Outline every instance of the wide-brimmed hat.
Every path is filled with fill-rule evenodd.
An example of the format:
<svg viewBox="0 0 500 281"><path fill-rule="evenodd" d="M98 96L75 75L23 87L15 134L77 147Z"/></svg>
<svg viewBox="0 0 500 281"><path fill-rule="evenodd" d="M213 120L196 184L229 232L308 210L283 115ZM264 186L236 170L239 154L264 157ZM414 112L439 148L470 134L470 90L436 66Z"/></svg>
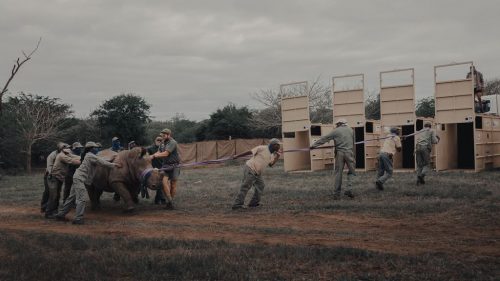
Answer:
<svg viewBox="0 0 500 281"><path fill-rule="evenodd" d="M337 124L341 124L343 125L347 124L347 120L343 118L338 118L335 123L335 124L339 125Z"/></svg>
<svg viewBox="0 0 500 281"><path fill-rule="evenodd" d="M171 134L171 130L167 128L163 129L160 133L162 134L166 134L170 135Z"/></svg>
<svg viewBox="0 0 500 281"><path fill-rule="evenodd" d="M90 141L85 144L85 148L93 148L98 147L96 143L91 141Z"/></svg>
<svg viewBox="0 0 500 281"><path fill-rule="evenodd" d="M280 140L276 138L272 138L269 142L269 144L274 145L275 144L279 144L280 142Z"/></svg>
<svg viewBox="0 0 500 281"><path fill-rule="evenodd" d="M395 134L399 132L400 129L397 127L391 127L390 129L390 133L391 133Z"/></svg>
<svg viewBox="0 0 500 281"><path fill-rule="evenodd" d="M83 145L79 142L74 142L72 145L72 149L81 148L83 148Z"/></svg>

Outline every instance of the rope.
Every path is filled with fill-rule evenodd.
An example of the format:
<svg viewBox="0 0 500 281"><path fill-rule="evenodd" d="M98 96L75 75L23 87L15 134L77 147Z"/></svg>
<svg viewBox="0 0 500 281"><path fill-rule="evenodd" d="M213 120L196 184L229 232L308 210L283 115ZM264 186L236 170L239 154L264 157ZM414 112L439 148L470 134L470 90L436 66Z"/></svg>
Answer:
<svg viewBox="0 0 500 281"><path fill-rule="evenodd" d="M197 162L181 164L177 165L177 167L190 167L207 165L212 164L217 164L225 162L230 160L241 159L248 159L251 157L243 157L233 158L233 156L229 156L231 157L226 157L218 159L212 160L201 161ZM303 148L291 149L282 151L283 153L302 152L306 152L315 149L322 149L335 148L335 144L330 146L326 146L314 148ZM384 137L371 139L353 143L356 144L361 144L373 141L378 141L386 139L393 138L394 135ZM415 136L429 129L423 129L419 131L411 134L401 136L403 140L408 137ZM161 168L157 170L163 171L168 170L168 168Z"/></svg>

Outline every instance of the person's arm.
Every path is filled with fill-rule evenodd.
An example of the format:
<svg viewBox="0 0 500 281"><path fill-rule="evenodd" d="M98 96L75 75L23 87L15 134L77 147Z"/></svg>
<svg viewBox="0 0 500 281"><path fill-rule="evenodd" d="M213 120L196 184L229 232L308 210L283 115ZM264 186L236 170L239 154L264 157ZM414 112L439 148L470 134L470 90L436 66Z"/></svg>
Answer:
<svg viewBox="0 0 500 281"><path fill-rule="evenodd" d="M50 173L51 169L52 170L57 154L55 151L52 151L47 157L47 162L46 160L47 166L46 173Z"/></svg>
<svg viewBox="0 0 500 281"><path fill-rule="evenodd" d="M161 152L157 152L152 155L152 159L159 158L164 158L169 156L177 147L177 143L170 141L171 142L167 144L165 148L165 151Z"/></svg>
<svg viewBox="0 0 500 281"><path fill-rule="evenodd" d="M400 136L395 136L395 144L397 152L401 152L402 148L401 141L399 137Z"/></svg>
<svg viewBox="0 0 500 281"><path fill-rule="evenodd" d="M121 164L119 163L113 163L106 160L102 158L97 156L93 156L93 157L98 164L102 166L109 167L107 168L119 167L117 168L121 167Z"/></svg>
<svg viewBox="0 0 500 281"><path fill-rule="evenodd" d="M246 156L251 155L253 154L252 150L250 150L245 152L232 156L234 157L231 158L235 159Z"/></svg>
<svg viewBox="0 0 500 281"><path fill-rule="evenodd" d="M311 145L310 148L313 149L333 139L334 139L335 135L336 135L336 131L334 129L333 131L326 135L322 137Z"/></svg>
<svg viewBox="0 0 500 281"><path fill-rule="evenodd" d="M155 153L151 156L152 159L159 158L164 158L169 156L170 154L170 152L166 150L167 151L159 152L159 151Z"/></svg>
<svg viewBox="0 0 500 281"><path fill-rule="evenodd" d="M279 152L274 152L273 154L274 158L272 160L268 165L270 166L268 167L272 167L279 159L281 155Z"/></svg>
<svg viewBox="0 0 500 281"><path fill-rule="evenodd" d="M431 130L431 132L432 144L436 144L439 143L440 139L440 137L435 134L437 133L433 130Z"/></svg>
<svg viewBox="0 0 500 281"><path fill-rule="evenodd" d="M62 153L60 157L61 157L61 161L64 163L74 165L80 165L81 162L80 161L79 157L73 157L73 156Z"/></svg>

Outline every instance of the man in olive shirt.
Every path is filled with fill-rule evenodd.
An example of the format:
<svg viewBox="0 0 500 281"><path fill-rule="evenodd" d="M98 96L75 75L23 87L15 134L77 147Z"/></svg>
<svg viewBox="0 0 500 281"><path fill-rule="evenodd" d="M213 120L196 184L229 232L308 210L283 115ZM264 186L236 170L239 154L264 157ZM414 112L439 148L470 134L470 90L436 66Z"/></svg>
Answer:
<svg viewBox="0 0 500 281"><path fill-rule="evenodd" d="M233 210L242 209L244 208L244 202L246 195L253 185L255 188L255 192L248 206L251 207L256 207L260 206L261 196L265 187L262 177L262 173L266 166L272 167L280 157L279 151L280 147L279 140L275 138L270 140L269 145L261 145L253 148L252 150L233 156L234 159L248 155L253 155L246 163L244 167L244 174L240 190L232 207Z"/></svg>
<svg viewBox="0 0 500 281"><path fill-rule="evenodd" d="M336 128L330 133L322 137L314 143L310 148L314 149L323 144L333 139L335 143L335 184L334 199L336 200L340 199L343 171L346 164L348 168L347 179L347 188L343 194L350 198L354 198L354 195L352 191L352 179L355 174L354 143L354 133L352 128L348 126L347 121L341 117L336 123Z"/></svg>
<svg viewBox="0 0 500 281"><path fill-rule="evenodd" d="M392 127L384 142L381 150L378 157L378 170L376 184L376 188L380 190L384 190L384 183L392 176L393 172L393 157L396 152L400 152L402 148L401 141L399 136L400 132L400 129L396 127Z"/></svg>
<svg viewBox="0 0 500 281"><path fill-rule="evenodd" d="M152 155L152 161L157 158L159 158L163 160L162 170L163 174L162 182L163 188L164 193L168 201L165 208L170 210L174 209L173 201L176 191L177 184L177 180L180 174L180 159L177 148L177 143L172 137L172 133L170 129L164 129L160 132L160 136L163 138L163 142L160 146L159 151Z"/></svg>
<svg viewBox="0 0 500 281"><path fill-rule="evenodd" d="M425 176L430 168L432 145L439 143L439 138L436 134L434 130L431 129L432 126L430 122L426 121L424 124L424 128L419 132L416 141L416 145L415 152L417 167L416 171L417 175L416 185L425 184Z"/></svg>

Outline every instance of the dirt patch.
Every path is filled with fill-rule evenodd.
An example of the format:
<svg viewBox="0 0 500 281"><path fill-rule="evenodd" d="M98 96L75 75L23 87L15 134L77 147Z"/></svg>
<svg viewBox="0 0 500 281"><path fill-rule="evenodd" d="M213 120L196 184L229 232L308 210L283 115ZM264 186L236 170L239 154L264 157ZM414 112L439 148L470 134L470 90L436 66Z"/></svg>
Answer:
<svg viewBox="0 0 500 281"><path fill-rule="evenodd" d="M337 246L357 248L386 253L413 255L429 252L440 252L459 255L491 256L500 257L500 229L494 226L484 225L476 228L465 225L458 224L452 214L406 219L389 219L360 214L342 213L330 214L318 212L273 214L252 211L217 213L191 213L179 211L157 211L128 216L115 211L90 212L86 214L87 225L79 226L44 219L36 208L30 209L12 206L0 206L0 229L6 230L83 235L98 235L115 237L152 238L158 237L182 240L222 240L234 243L278 245L279 244L294 245Z"/></svg>

